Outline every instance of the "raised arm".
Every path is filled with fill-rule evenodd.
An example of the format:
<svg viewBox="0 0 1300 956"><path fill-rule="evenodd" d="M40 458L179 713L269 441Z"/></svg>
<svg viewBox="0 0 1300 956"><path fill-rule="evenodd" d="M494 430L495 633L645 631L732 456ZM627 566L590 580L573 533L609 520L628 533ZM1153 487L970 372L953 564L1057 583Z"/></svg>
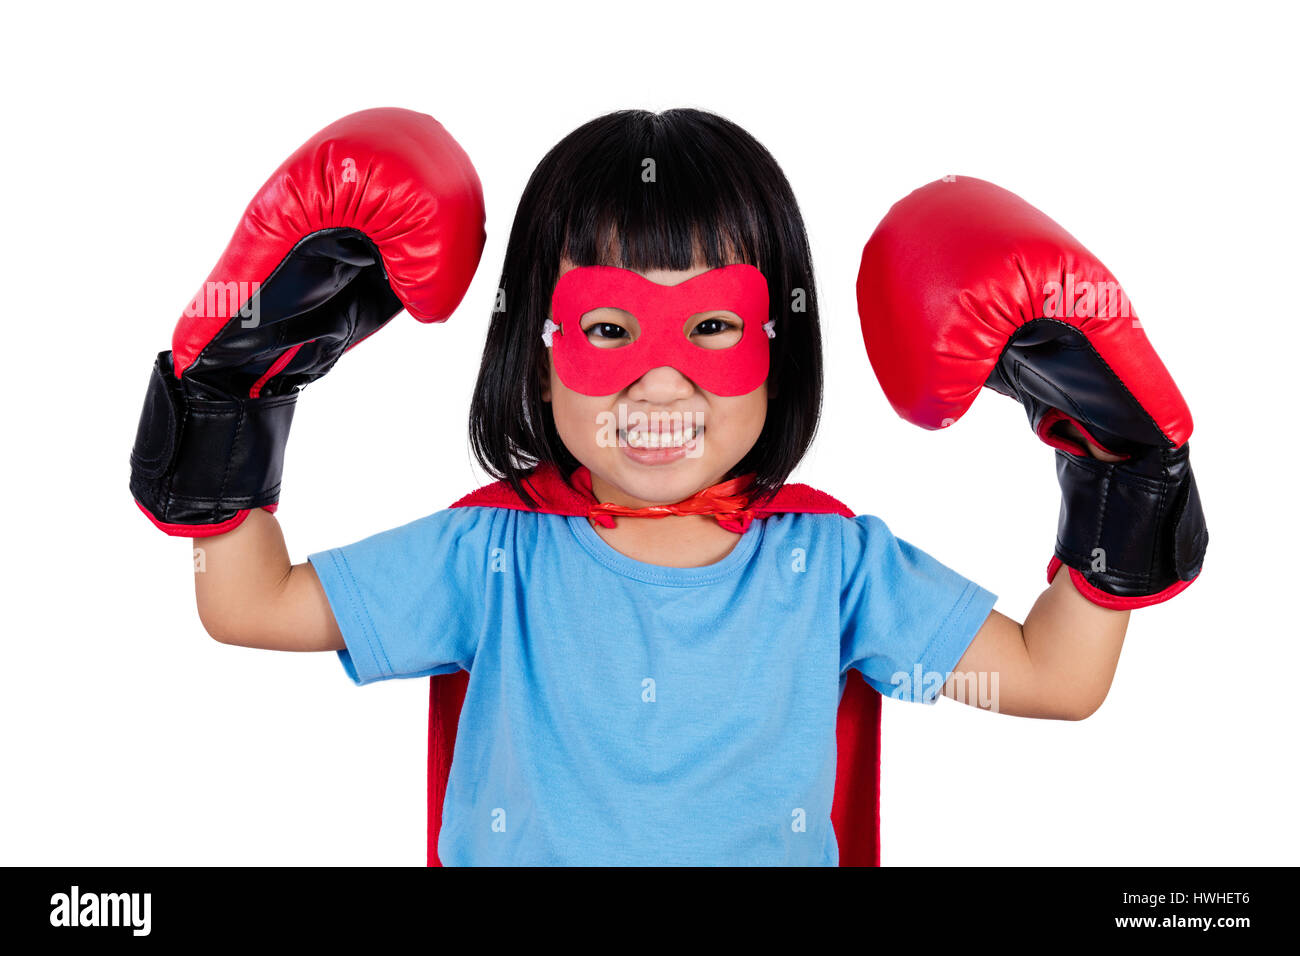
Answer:
<svg viewBox="0 0 1300 956"><path fill-rule="evenodd" d="M1023 624L993 610L944 685L944 696L984 709L1015 716L1077 720L1087 718L1102 705L1113 680L1131 611L1106 609L1081 596L1068 574L1058 573L1037 600ZM1122 459L1099 448L1073 425L1062 425L1065 435L1085 445L1093 459L1114 462Z"/></svg>
<svg viewBox="0 0 1300 956"><path fill-rule="evenodd" d="M345 649L343 638L314 569L308 562L292 565L277 518L262 509L255 509L236 529L218 536L196 539L195 588L199 617L210 636L221 643L245 647L292 651L324 651Z"/></svg>
<svg viewBox="0 0 1300 956"><path fill-rule="evenodd" d="M969 647L944 693L1003 713L1066 718L1083 718L1097 709L1109 688L1131 610L1172 599L1200 575L1209 537L1190 461L1191 413L1112 273L1068 232L1022 199L990 183L967 177L946 177L912 192L893 206L864 247L857 291L865 345L885 393L900 416L929 429L945 429L961 418L984 387L1015 399L1024 407L1035 436L1054 449L1062 501L1047 578L1050 584L1022 625L994 611ZM962 673L975 674L976 687L964 686Z"/></svg>
<svg viewBox="0 0 1300 956"><path fill-rule="evenodd" d="M483 199L478 177L463 150L434 118L408 110L385 108L352 113L318 132L282 164L254 197L218 263L175 327L171 350L157 354L131 457L131 490L140 509L164 533L196 539L196 595L201 619L211 636L226 644L290 650L339 650L344 646L316 573L309 564L291 565L276 518L287 439L299 391L331 370L344 354L405 310L424 322L441 322L452 314L473 277L485 239Z"/></svg>
<svg viewBox="0 0 1300 956"><path fill-rule="evenodd" d="M1057 574L1049 587L1039 596L1023 625L993 610L944 685L943 694L957 701L1006 715L1079 721L1093 714L1105 699L1114 676L1131 612L1103 608L1091 603L1076 591L1068 574Z"/></svg>

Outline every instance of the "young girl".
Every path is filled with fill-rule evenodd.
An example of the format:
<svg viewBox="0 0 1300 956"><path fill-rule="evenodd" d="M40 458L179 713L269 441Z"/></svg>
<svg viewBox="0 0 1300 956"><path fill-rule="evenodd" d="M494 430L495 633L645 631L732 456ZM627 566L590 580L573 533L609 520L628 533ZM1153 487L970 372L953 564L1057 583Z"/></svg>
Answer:
<svg viewBox="0 0 1300 956"><path fill-rule="evenodd" d="M770 153L737 125L703 110L621 111L590 121L554 146L530 178L515 217L472 405L469 434L478 461L531 507L530 477L556 475L596 507L586 516L520 507L455 507L293 565L273 513L255 506L233 529L205 537L206 572L196 576L199 611L209 633L223 643L272 649L335 651L355 682L470 672L437 850L444 864L837 864L839 852L831 821L837 705L850 667L885 696L931 701L939 694L981 705L963 673L996 673L1001 713L1067 720L1091 715L1108 693L1129 616L1081 598L1067 574L1057 575L1022 625L993 610L995 596L891 533L881 518L816 512L759 513L811 446L820 413L822 366L815 282L804 225L788 183ZM940 675L939 684L909 683L914 674Z"/></svg>

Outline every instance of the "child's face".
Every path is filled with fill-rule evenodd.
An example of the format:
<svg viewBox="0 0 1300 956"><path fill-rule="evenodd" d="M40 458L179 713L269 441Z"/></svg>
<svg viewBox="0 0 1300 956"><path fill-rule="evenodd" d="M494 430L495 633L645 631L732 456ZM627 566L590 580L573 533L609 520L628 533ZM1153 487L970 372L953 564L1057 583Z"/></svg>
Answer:
<svg viewBox="0 0 1300 956"><path fill-rule="evenodd" d="M766 382L746 395L723 396L705 391L673 367L653 368L620 392L609 396L590 396L568 389L556 373L554 362L549 356L549 376L542 390L543 400L551 403L557 430L567 449L591 472L594 492L602 500L634 507L677 502L719 481L756 444L765 420L769 395ZM613 309L600 309L583 316L582 325L593 345L613 348L637 339L635 318ZM691 341L710 348L733 346L741 334L734 315L723 312L692 317ZM690 270L653 270L637 273L661 285L676 285L710 270L699 263ZM650 430L660 433L658 447L651 447ZM576 266L562 259L560 276ZM692 426L696 429L693 445L687 440Z"/></svg>

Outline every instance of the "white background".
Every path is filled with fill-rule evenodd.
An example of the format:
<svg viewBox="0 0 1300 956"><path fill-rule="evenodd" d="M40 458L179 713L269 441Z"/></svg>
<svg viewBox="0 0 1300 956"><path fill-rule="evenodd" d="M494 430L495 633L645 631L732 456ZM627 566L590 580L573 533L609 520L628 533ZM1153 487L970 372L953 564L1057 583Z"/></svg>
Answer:
<svg viewBox="0 0 1300 956"><path fill-rule="evenodd" d="M1293 862L1296 857L1294 546L1297 207L1295 14L1265 6L888 4L880 8L802 2L775 4L333 4L54 8L26 3L6 14L4 150L5 387L4 688L0 695L0 864L424 864L427 680L353 686L334 654L300 655L224 647L205 636L193 605L190 540L162 536L131 503L127 461L151 363L262 181L304 139L341 115L372 106L402 106L434 114L471 155L486 188L488 240L481 268L457 315L432 328L402 316L301 395L289 446L280 517L294 561L436 511L486 480L470 463L465 417L512 216L526 177L549 147L581 123L615 108L705 107L738 122L771 150L792 182L812 237L828 362L825 415L817 446L793 477L830 492L1001 596L997 608L1021 621L1044 584L1059 502L1051 450L1033 439L1020 406L988 391L953 429L933 434L903 423L886 404L863 352L853 292L861 246L892 201L948 172L988 178L1037 204L1099 255L1119 278L1194 413L1193 459L1212 538L1202 578L1174 602L1134 613L1113 689L1099 713L1079 724L995 716L945 700L933 707L885 701L882 850L885 864L1225 864Z"/></svg>

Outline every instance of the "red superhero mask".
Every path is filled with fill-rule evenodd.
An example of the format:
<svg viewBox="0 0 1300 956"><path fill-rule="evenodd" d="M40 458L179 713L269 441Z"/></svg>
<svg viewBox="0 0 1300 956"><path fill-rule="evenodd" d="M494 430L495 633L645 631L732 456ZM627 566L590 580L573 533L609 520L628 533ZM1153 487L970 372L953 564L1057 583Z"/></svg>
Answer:
<svg viewBox="0 0 1300 956"><path fill-rule="evenodd" d="M548 319L542 336L550 348L557 373L568 389L594 397L616 394L656 367L673 367L707 392L725 396L748 394L765 382L769 368L769 338L775 335L770 317L767 280L755 266L738 264L713 269L676 285L659 285L632 271L610 266L593 266L574 268L559 278L552 296L552 320ZM633 342L603 347L592 343L580 325L583 315L600 308L618 309L633 316L640 329ZM744 323L740 340L725 348L708 348L691 340L688 320L697 314L721 311L733 312Z"/></svg>

